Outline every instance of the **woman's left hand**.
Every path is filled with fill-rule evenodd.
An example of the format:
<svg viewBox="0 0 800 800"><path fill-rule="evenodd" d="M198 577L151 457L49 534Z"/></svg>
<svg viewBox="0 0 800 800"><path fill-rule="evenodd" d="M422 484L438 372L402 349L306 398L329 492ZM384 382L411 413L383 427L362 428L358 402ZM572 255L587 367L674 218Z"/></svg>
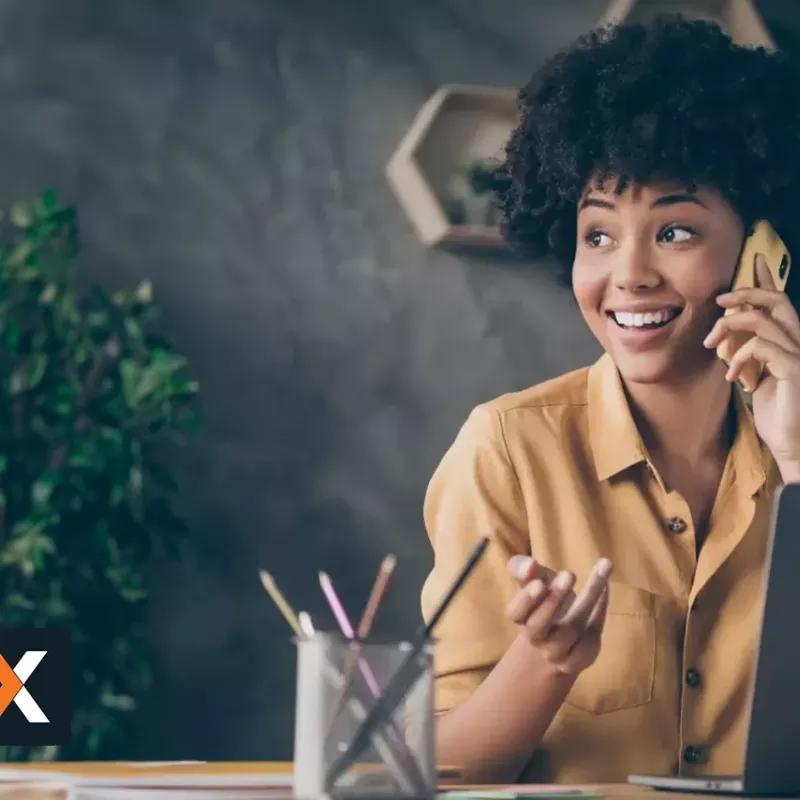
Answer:
<svg viewBox="0 0 800 800"><path fill-rule="evenodd" d="M800 318L787 296L777 290L771 274L763 257L759 255L755 261L757 288L743 289L719 296L718 303L725 309L746 304L752 308L719 319L703 344L714 349L730 332L744 332L754 334L732 357L726 377L731 382L736 381L744 365L752 358L764 364L762 378L752 395L754 421L758 432L773 454L785 483L800 483Z"/></svg>

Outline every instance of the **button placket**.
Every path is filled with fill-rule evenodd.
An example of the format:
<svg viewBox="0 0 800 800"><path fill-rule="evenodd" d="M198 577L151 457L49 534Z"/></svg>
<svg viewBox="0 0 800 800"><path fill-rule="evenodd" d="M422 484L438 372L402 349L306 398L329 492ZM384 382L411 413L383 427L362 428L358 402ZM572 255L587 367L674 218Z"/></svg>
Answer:
<svg viewBox="0 0 800 800"><path fill-rule="evenodd" d="M677 534L683 533L687 530L688 526L687 522L682 517L674 516L666 520L665 526L670 533Z"/></svg>
<svg viewBox="0 0 800 800"><path fill-rule="evenodd" d="M705 759L705 750L701 746L695 745L689 745L684 748L683 755L683 760L685 764L696 765L704 763Z"/></svg>
<svg viewBox="0 0 800 800"><path fill-rule="evenodd" d="M674 497L663 510L662 524L665 536L673 542L672 546L685 553L686 562L682 573L685 580L687 589L690 590L696 569L697 557L697 551L695 533L689 508L680 497Z"/></svg>
<svg viewBox="0 0 800 800"><path fill-rule="evenodd" d="M680 758L682 774L693 775L697 773L697 768L709 763L709 752L707 744L708 730L707 725L702 722L704 706L708 701L703 692L705 677L701 669L702 655L709 631L704 617L697 618L690 609L686 618L683 634L682 651L683 685L680 695Z"/></svg>
<svg viewBox="0 0 800 800"><path fill-rule="evenodd" d="M689 668L685 674L685 683L689 688L696 689L700 687L701 681L701 677L699 671L694 668Z"/></svg>
<svg viewBox="0 0 800 800"><path fill-rule="evenodd" d="M691 590L697 563L697 542L690 507L679 493L671 491L661 509L663 515L661 520L663 535L672 541L672 547L681 553L682 574L687 590Z"/></svg>

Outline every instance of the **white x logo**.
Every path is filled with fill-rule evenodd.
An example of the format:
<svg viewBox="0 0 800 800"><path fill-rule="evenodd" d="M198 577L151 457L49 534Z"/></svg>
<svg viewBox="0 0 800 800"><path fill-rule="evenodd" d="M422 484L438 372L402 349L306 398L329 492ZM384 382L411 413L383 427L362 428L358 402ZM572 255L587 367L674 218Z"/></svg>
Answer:
<svg viewBox="0 0 800 800"><path fill-rule="evenodd" d="M47 651L26 651L12 671L4 658L0 655L0 715L4 712L7 706L13 701L30 723L46 723L50 721L24 685L47 653Z"/></svg>

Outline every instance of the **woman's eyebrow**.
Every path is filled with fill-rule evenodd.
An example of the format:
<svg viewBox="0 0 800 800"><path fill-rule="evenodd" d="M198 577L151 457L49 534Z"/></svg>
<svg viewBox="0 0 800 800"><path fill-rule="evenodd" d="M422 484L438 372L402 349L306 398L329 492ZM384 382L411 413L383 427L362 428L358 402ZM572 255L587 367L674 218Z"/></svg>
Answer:
<svg viewBox="0 0 800 800"><path fill-rule="evenodd" d="M673 193L664 195L656 199L651 205L652 208L664 206L668 206L685 203L691 203L706 208L705 204L700 201L696 195L685 192L683 193Z"/></svg>
<svg viewBox="0 0 800 800"><path fill-rule="evenodd" d="M597 197L587 196L581 202L579 208L581 210L587 207L596 207L614 210L616 207L612 201Z"/></svg>
<svg viewBox="0 0 800 800"><path fill-rule="evenodd" d="M652 208L676 205L686 203L694 204L706 208L705 204L695 195L687 192L666 194L659 197L650 204ZM580 202L579 211L587 207L597 207L611 210L615 210L616 206L610 200L594 196L587 196Z"/></svg>

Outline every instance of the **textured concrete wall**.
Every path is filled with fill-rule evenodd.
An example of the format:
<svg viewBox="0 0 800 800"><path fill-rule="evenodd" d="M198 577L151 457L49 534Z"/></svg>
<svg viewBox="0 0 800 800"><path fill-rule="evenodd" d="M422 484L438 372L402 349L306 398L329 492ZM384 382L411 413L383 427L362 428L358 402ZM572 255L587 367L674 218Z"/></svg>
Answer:
<svg viewBox="0 0 800 800"><path fill-rule="evenodd" d="M143 733L141 754L158 758L287 758L291 755L294 653L284 624L259 588L257 567L272 570L294 603L329 621L316 580L317 569L330 571L354 616L359 612L380 559L391 550L401 559L380 627L406 635L419 621L418 591L431 560L421 520L421 503L429 475L473 404L587 363L598 354L566 291L553 284L542 266L426 251L417 241L384 180L384 164L422 102L444 81L519 86L542 59L596 21L606 4L600 0L131 0L4 0L0 5L0 201L29 196L52 184L80 204L89 274L111 286L152 278L167 332L186 354L201 385L208 439L185 462L183 505L193 524L193 556L186 564L157 570L152 633L160 677ZM762 6L785 19L789 4L773 2Z"/></svg>

